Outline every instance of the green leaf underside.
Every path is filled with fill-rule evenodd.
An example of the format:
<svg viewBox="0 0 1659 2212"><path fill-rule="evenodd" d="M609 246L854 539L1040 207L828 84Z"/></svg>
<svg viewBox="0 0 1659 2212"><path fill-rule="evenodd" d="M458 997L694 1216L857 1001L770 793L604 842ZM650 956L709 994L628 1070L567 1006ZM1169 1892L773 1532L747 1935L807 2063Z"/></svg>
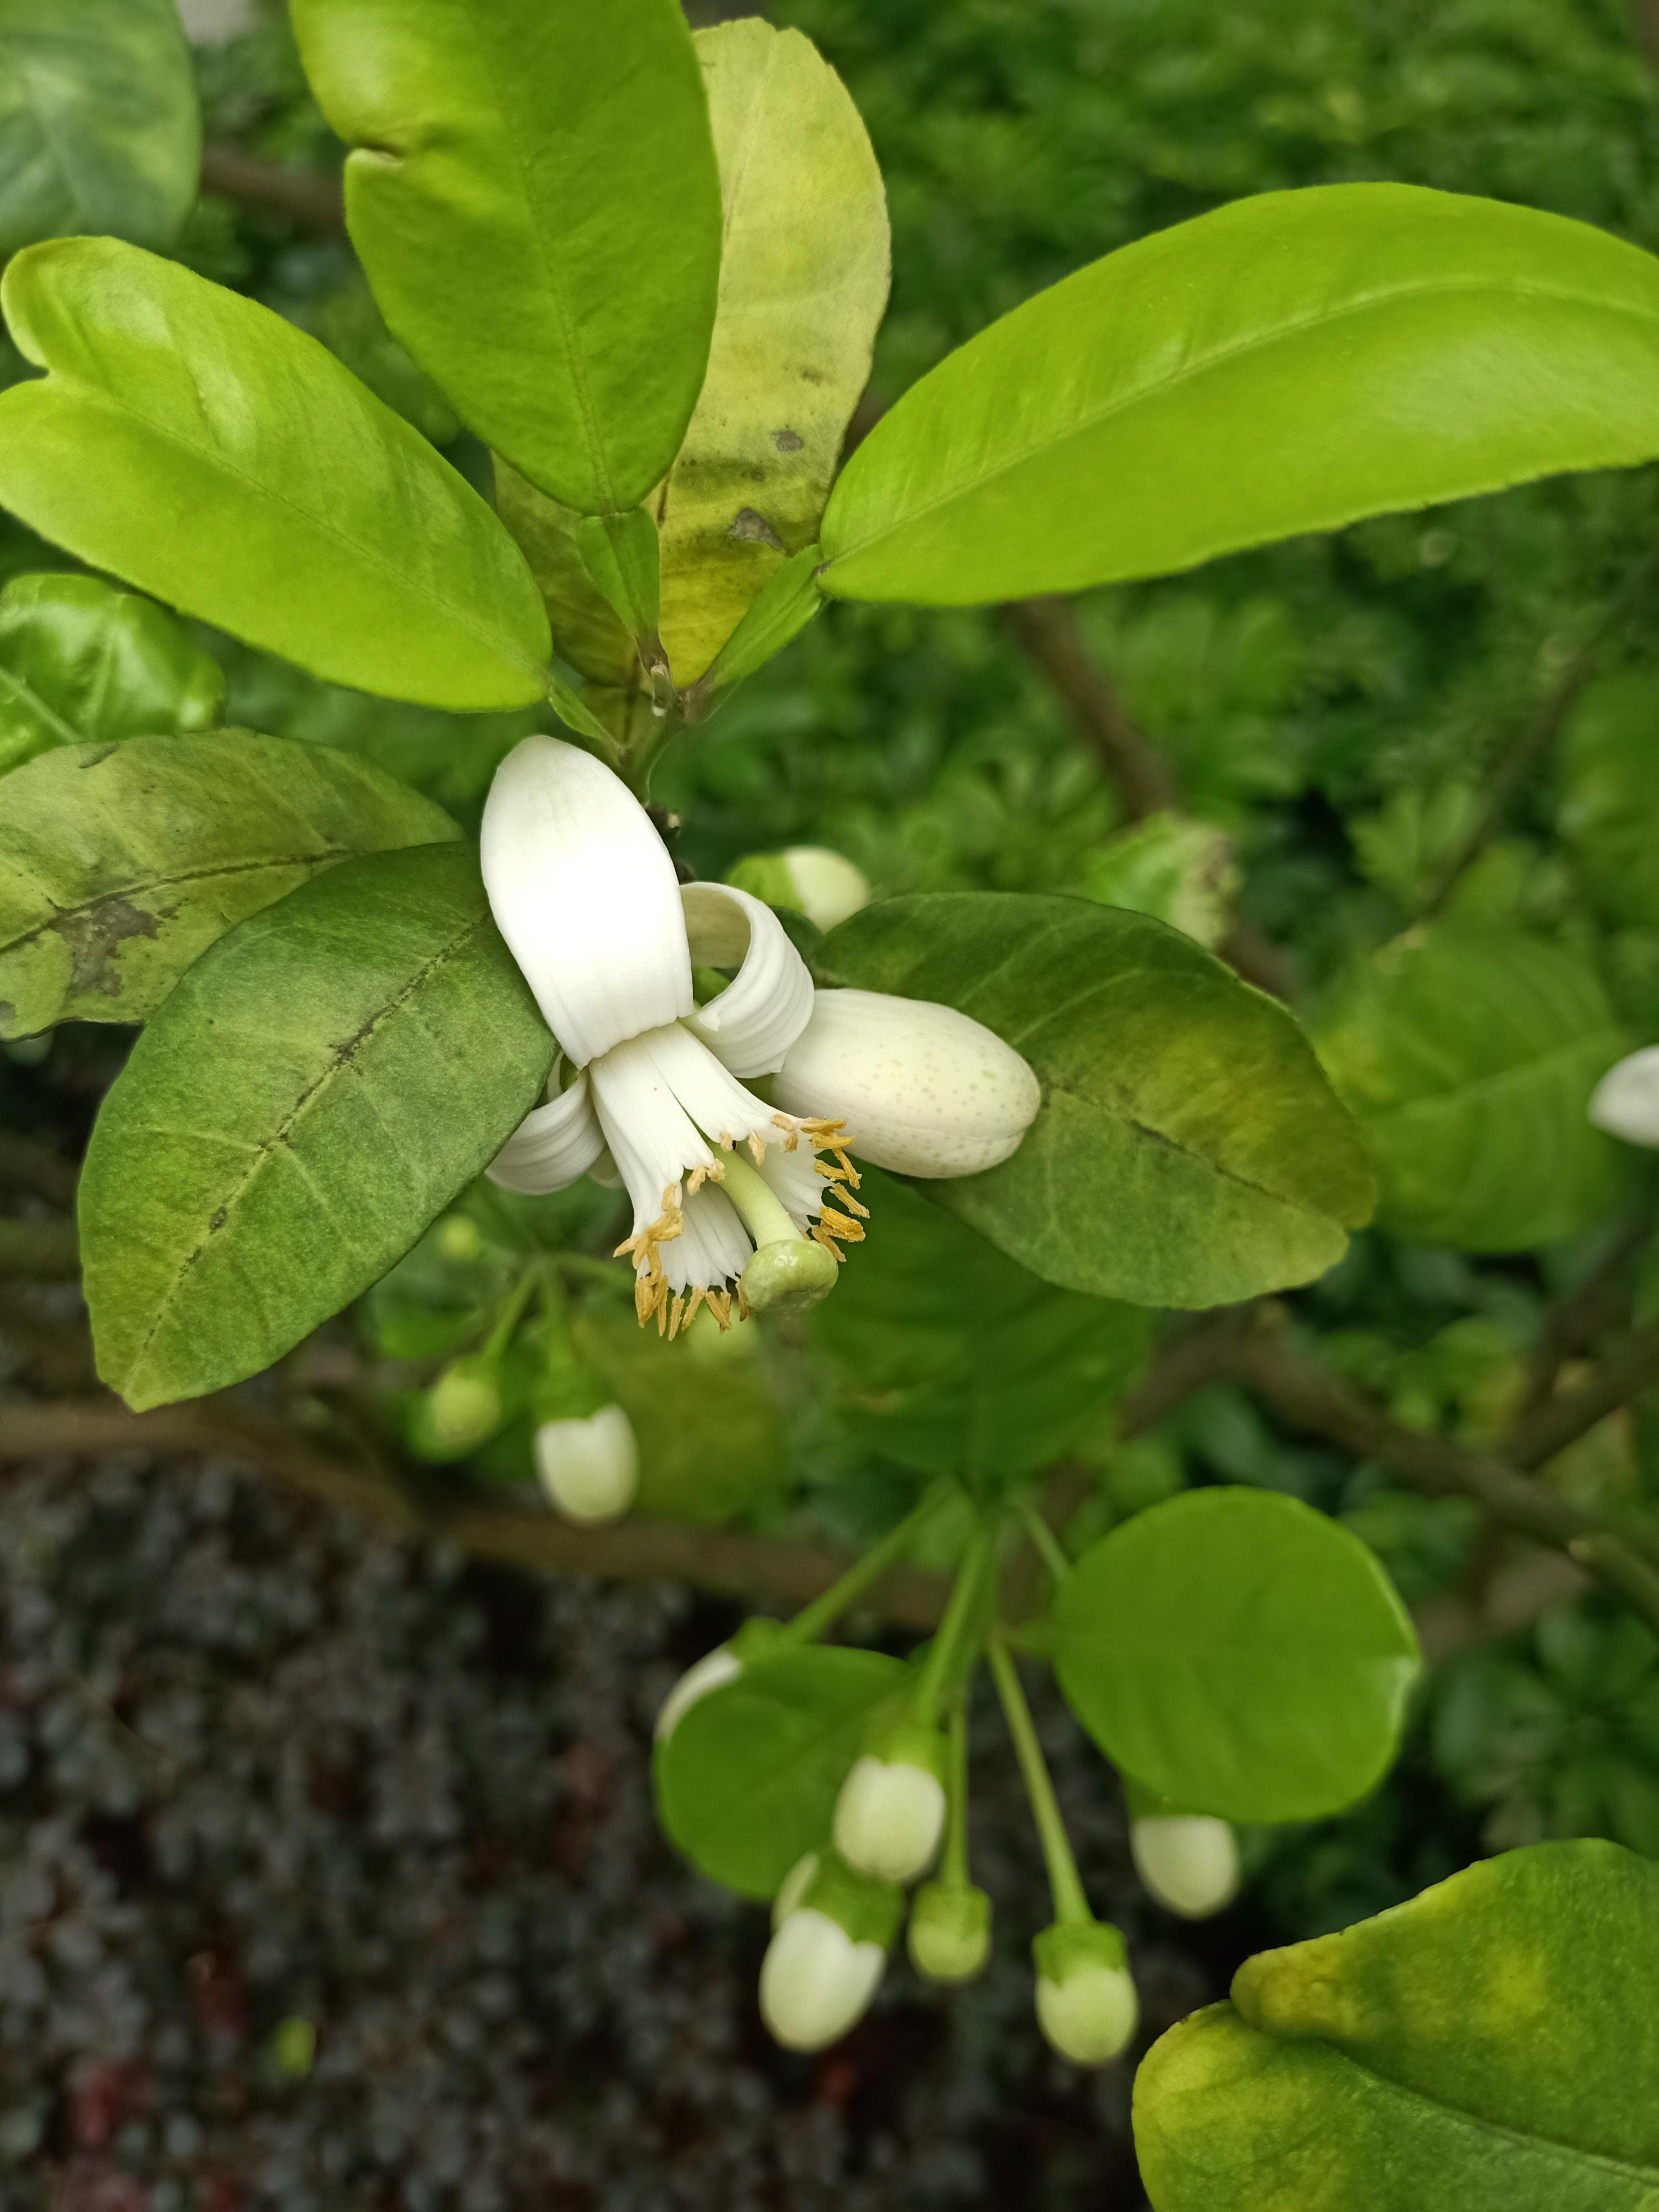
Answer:
<svg viewBox="0 0 1659 2212"><path fill-rule="evenodd" d="M281 898L313 874L360 853L453 840L460 834L443 810L365 762L327 748L234 731L205 736L133 738L123 744L61 746L9 777L0 813L0 1036L26 1036L65 1019L137 1022L147 1019L194 960L237 921Z"/></svg>
<svg viewBox="0 0 1659 2212"><path fill-rule="evenodd" d="M591 515L636 506L668 471L692 414L706 366L719 275L721 206L702 76L678 0L608 0L601 37L587 0L295 0L293 16L307 75L331 124L352 146L345 180L350 231L387 324L478 435L549 495Z"/></svg>
<svg viewBox="0 0 1659 2212"><path fill-rule="evenodd" d="M175 619L155 603L88 575L33 573L17 576L0 595L0 775L58 745L212 728L222 712L225 679L217 662L191 642Z"/></svg>
<svg viewBox="0 0 1659 2212"><path fill-rule="evenodd" d="M36 246L10 263L0 295L13 337L27 357L52 373L0 394L0 500L45 536L194 615L332 681L431 706L478 711L526 705L541 697L549 638L538 592L514 544L487 505L409 424L375 398L317 342L279 317L177 266L115 240L81 239Z"/></svg>
<svg viewBox="0 0 1659 2212"><path fill-rule="evenodd" d="M1559 1241L1592 1225L1614 1199L1623 1168L1617 1147L1585 1119L1594 1085L1628 1046L1596 973L1579 953L1512 934L1446 924L1403 938L1377 952L1341 996L1317 1040L1330 1077L1361 1122L1378 1170L1384 1224L1401 1235L1484 1253L1519 1250Z"/></svg>
<svg viewBox="0 0 1659 2212"><path fill-rule="evenodd" d="M1346 1231L1368 1218L1373 1191L1359 1136L1291 1016L1190 940L1149 917L1055 896L955 892L902 897L866 908L827 937L818 962L824 981L953 1005L993 1030L1027 1058L1042 1084L1044 1105L1012 1159L978 1176L924 1185L927 1193L1045 1281L1133 1303L1186 1308L1231 1302L1318 1276L1342 1255Z"/></svg>
<svg viewBox="0 0 1659 2212"><path fill-rule="evenodd" d="M1192 1491L1139 1515L1085 1553L1060 1590L1055 1605L1055 1671L1072 1709L1114 1764L1176 1802L1240 1821L1318 1819L1352 1803L1381 1778L1395 1751L1419 1656L1412 1625L1379 1562L1353 1534L1293 1498L1255 1490Z"/></svg>
<svg viewBox="0 0 1659 2212"><path fill-rule="evenodd" d="M1135 2134L1143 2176L1156 2212L1653 2212L1659 2204L1659 1869L1608 1843L1590 1841L1538 1846L1476 1864L1404 1905L1343 1932L1248 1960L1235 1980L1232 2003L1212 2008L1172 2030L1150 2053L1135 2086Z"/></svg>
<svg viewBox="0 0 1659 2212"><path fill-rule="evenodd" d="M1076 272L994 324L911 388L860 447L835 489L822 529L830 595L945 605L991 601L1183 569L1235 548L1481 492L1554 471L1634 465L1659 453L1659 262L1606 234L1558 216L1492 201L1392 184L1352 184L1258 195L1154 234Z"/></svg>
<svg viewBox="0 0 1659 2212"><path fill-rule="evenodd" d="M657 1754L656 1777L659 1813L671 1839L706 1875L744 1896L769 1899L801 1856L827 1842L836 1796L878 1708L905 1687L910 1671L898 1660L848 1646L791 1650L745 1668L742 1675L695 1704Z"/></svg>
<svg viewBox="0 0 1659 2212"><path fill-rule="evenodd" d="M84 1279L101 1376L138 1408L220 1388L264 1368L381 1275L490 1158L539 1096L554 1044L490 919L474 854L448 843L352 859L313 878L222 938L182 978L140 1039L97 1121L80 1190Z"/></svg>
<svg viewBox="0 0 1659 2212"><path fill-rule="evenodd" d="M680 453L653 502L662 532L662 635L677 681L684 685L703 674L763 585L815 538L852 412L869 379L873 344L889 293L890 246L884 185L864 125L840 79L803 35L747 18L697 33L722 187L724 235L719 301L706 377Z"/></svg>
<svg viewBox="0 0 1659 2212"><path fill-rule="evenodd" d="M908 1466L969 1479L1017 1477L1048 1463L1131 1382L1145 1353L1147 1325L1142 1310L1055 1288L1020 1268L979 1236L894 1178L870 1170L862 1194L872 1207L872 1232L829 1299L813 1313L811 1332L842 1370L852 1405L854 1431L868 1447Z"/></svg>
<svg viewBox="0 0 1659 2212"><path fill-rule="evenodd" d="M9 0L0 20L0 258L50 236L107 233L157 247L171 244L195 202L200 173L201 129L191 52L173 0Z"/></svg>

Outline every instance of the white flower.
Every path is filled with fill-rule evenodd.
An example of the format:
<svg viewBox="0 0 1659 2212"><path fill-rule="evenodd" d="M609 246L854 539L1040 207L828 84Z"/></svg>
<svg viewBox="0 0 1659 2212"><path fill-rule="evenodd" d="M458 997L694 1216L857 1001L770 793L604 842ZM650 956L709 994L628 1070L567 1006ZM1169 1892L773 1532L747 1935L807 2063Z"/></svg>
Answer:
<svg viewBox="0 0 1659 2212"><path fill-rule="evenodd" d="M740 1308L810 1303L833 1282L838 1242L861 1239L856 1176L846 1155L840 1123L813 1114L780 1111L747 1089L744 1081L775 1071L811 1017L811 978L775 916L762 902L726 885L679 886L669 856L641 805L604 764L563 740L536 736L521 741L497 770L483 815L481 860L493 914L569 1065L565 1087L523 1123L490 1170L504 1187L538 1193L559 1189L610 1156L633 1202L633 1234L621 1249L635 1259L638 1315L675 1334L706 1297L724 1327L736 1287ZM726 990L698 1012L692 994L692 963L738 971Z"/></svg>
<svg viewBox="0 0 1659 2212"><path fill-rule="evenodd" d="M1649 1047L1622 1059L1604 1076L1591 1096L1588 1116L1595 1126L1631 1144L1659 1148L1659 1047Z"/></svg>
<svg viewBox="0 0 1659 2212"><path fill-rule="evenodd" d="M614 1520L628 1511L638 1490L639 1451L633 1428L622 1407L613 1402L585 1417L544 1421L535 1430L534 1446L539 1484L553 1506L566 1518L583 1524Z"/></svg>
<svg viewBox="0 0 1659 2212"><path fill-rule="evenodd" d="M759 1999L763 2019L775 2040L786 2048L806 2052L821 2049L844 2035L866 2012L878 1986L885 1964L885 1947L873 1941L857 1941L823 1910L799 1907L786 1916L769 1946L760 1972Z"/></svg>
<svg viewBox="0 0 1659 2212"><path fill-rule="evenodd" d="M795 1111L810 1097L817 1112L857 1121L859 1154L875 1164L914 1176L933 1178L974 1175L1001 1162L1017 1150L1042 1101L1036 1077L1020 1055L982 1024L944 1005L851 989L819 991L810 1018L787 1051L774 1091L782 1107Z"/></svg>
<svg viewBox="0 0 1659 2212"><path fill-rule="evenodd" d="M1034 1939L1033 1950L1036 1966L1036 2008L1041 2030L1053 2048L1078 2065L1099 2066L1121 2054L1133 2037L1139 2017L1138 1997L1124 1962L1123 1942L1115 1928L1094 1922L1054 1924Z"/></svg>
<svg viewBox="0 0 1659 2212"><path fill-rule="evenodd" d="M1172 1911L1188 1918L1204 1918L1224 1909L1237 1891L1240 1870L1237 1836L1229 1822L1212 1816L1171 1814L1133 1819L1129 1831L1133 1859L1144 1884L1152 1895Z"/></svg>
<svg viewBox="0 0 1659 2212"><path fill-rule="evenodd" d="M743 1660L726 1644L722 1644L702 1657L682 1674L669 1692L659 1711L654 1725L653 1740L662 1742L671 1736L683 1717L701 1699L743 1673Z"/></svg>
<svg viewBox="0 0 1659 2212"><path fill-rule="evenodd" d="M932 1864L942 1838L947 1810L946 1793L938 1773L916 1759L866 1753L856 1760L840 1791L835 1811L833 1832L836 1847L846 1863L862 1873L886 1881L906 1882L917 1879Z"/></svg>

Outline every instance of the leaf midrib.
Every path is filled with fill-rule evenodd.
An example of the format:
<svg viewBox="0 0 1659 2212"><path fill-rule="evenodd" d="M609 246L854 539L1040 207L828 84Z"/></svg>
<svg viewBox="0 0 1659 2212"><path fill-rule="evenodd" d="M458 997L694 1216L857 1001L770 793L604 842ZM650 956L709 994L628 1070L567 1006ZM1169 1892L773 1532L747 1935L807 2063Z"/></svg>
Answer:
<svg viewBox="0 0 1659 2212"><path fill-rule="evenodd" d="M1625 303L1611 303L1563 288L1459 277L1437 281L1416 279L1395 284L1339 307L1287 319L1267 332L1226 345L1176 370L1148 380L1129 392L1042 438L1034 439L1006 459L961 481L896 520L842 547L827 564L826 573L927 520L929 516L979 492L1000 478L1017 471L1057 447L1089 434L1128 409L1187 386L1245 356L1310 331L1328 328L1398 301L1449 294L1493 294L1509 299L1523 296L1607 315L1625 314L1659 325L1659 314L1647 315ZM887 422L901 420L896 406Z"/></svg>
<svg viewBox="0 0 1659 2212"><path fill-rule="evenodd" d="M1604 1045L1614 1054L1624 1038L1618 1029L1609 1024L1552 1049L1547 1054L1463 1083L1427 1091L1376 1108L1361 1103L1353 1109L1369 1123L1376 1123L1430 1109L1452 1108L1463 1102L1500 1097L1510 1089L1564 1068L1594 1048L1599 1051Z"/></svg>
<svg viewBox="0 0 1659 2212"><path fill-rule="evenodd" d="M58 906L47 891L43 894L54 908L52 915L9 939L0 939L0 959L3 959L66 921L92 912L112 900L171 890L185 885L229 877L302 866L319 868L351 858L362 857L366 850L401 849L397 848L343 846L314 853L266 856L241 862L226 862L143 878L108 887L94 896L67 906Z"/></svg>

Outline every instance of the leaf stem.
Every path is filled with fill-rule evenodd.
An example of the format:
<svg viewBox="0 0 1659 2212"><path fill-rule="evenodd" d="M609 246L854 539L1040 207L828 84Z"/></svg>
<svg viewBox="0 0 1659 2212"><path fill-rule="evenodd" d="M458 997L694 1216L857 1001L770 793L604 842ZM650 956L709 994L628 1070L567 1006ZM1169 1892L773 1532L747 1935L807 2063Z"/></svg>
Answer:
<svg viewBox="0 0 1659 2212"><path fill-rule="evenodd" d="M1000 1630L994 1627L987 1641L987 1654L1027 1792L1044 1856L1056 1923L1090 1923L1093 1920L1024 1692Z"/></svg>
<svg viewBox="0 0 1659 2212"><path fill-rule="evenodd" d="M1070 1571L1071 1563L1054 1529L1030 1498L1020 1499L1018 1510L1028 1536L1057 1584L1063 1583Z"/></svg>
<svg viewBox="0 0 1659 2212"><path fill-rule="evenodd" d="M836 1582L786 1624L781 1632L782 1639L792 1644L817 1641L837 1619L901 1559L921 1527L957 1486L953 1480L945 1476L931 1486L915 1507L882 1538L868 1548Z"/></svg>
<svg viewBox="0 0 1659 2212"><path fill-rule="evenodd" d="M545 1270L538 1263L526 1268L504 1301L483 1348L484 1357L493 1360L500 1358L505 1351L533 1293L545 1284Z"/></svg>
<svg viewBox="0 0 1659 2212"><path fill-rule="evenodd" d="M947 1826L939 1875L943 1886L950 1889L964 1889L971 1887L968 1835L968 1700L966 1686L952 1702L948 1723L950 1750Z"/></svg>
<svg viewBox="0 0 1659 2212"><path fill-rule="evenodd" d="M939 1632L933 1640L911 1705L911 1719L926 1725L934 1725L961 1673L964 1671L961 1662L980 1616L981 1594L998 1534L997 1518L988 1514L981 1520L961 1564Z"/></svg>

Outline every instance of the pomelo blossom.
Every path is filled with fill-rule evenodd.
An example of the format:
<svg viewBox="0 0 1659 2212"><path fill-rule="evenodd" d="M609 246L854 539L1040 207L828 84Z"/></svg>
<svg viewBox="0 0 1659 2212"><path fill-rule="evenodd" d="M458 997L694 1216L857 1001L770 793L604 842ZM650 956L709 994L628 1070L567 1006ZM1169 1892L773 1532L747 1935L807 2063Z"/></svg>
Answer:
<svg viewBox="0 0 1659 2212"><path fill-rule="evenodd" d="M532 736L517 745L498 769L483 813L483 872L494 915L562 1051L556 1095L531 1114L492 1164L491 1176L509 1189L543 1194L612 1166L633 1204L632 1234L618 1249L635 1261L638 1316L676 1334L705 1299L725 1327L735 1294L739 1311L813 1304L832 1284L842 1244L863 1239L858 1176L848 1152L856 1139L841 1113L818 1110L799 1079L791 1082L787 1111L746 1086L778 1072L813 1019L812 980L775 915L761 901L731 885L681 884L647 811L609 768L567 741ZM974 1040L963 1062L977 1069L998 1054L1012 1062L1027 1110L1010 1139L1006 1098L988 1133L979 1095L964 1096L955 1146L947 1113L923 1174L969 1173L1012 1150L1038 1104L1036 1082L1017 1054L963 1015L873 994L865 1023L839 1025L833 1073L842 1089L902 1118L903 1088L915 1079L895 1041L920 1012ZM699 1009L693 995L692 967L737 970L725 991Z"/></svg>

